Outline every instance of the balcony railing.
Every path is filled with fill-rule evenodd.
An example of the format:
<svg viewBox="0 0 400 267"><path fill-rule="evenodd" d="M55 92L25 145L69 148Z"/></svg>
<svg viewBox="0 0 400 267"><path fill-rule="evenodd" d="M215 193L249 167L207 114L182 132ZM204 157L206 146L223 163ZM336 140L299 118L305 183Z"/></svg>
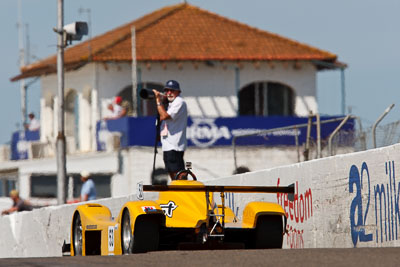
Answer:
<svg viewBox="0 0 400 267"><path fill-rule="evenodd" d="M299 127L287 130L277 131L265 131L270 129L279 128L308 123L308 117L272 116L267 117L245 116L238 116L240 117L220 118L188 117L187 136L188 146L193 147L206 148L218 146L231 146L234 139L238 136L243 136L235 141L235 145L240 146L296 146L306 143L307 129ZM113 151L119 148L127 148L137 146L144 146L151 147L155 145L156 132L155 117L126 117L118 119L97 122L96 136L97 151ZM36 149L35 144L41 145L40 140L39 131L19 131L13 133L11 144L11 160L19 160L37 157L53 156L54 152L39 153L39 156L36 150L41 151L45 149ZM340 120L333 120L332 122L323 124L320 134L320 139L326 139L333 132L340 122ZM341 130L353 133L355 128L354 119L349 119ZM316 140L317 131L313 127L310 133L310 137ZM321 122L334 119L339 117L320 117ZM67 154L76 153L74 149L68 149ZM53 151L54 146L47 144ZM75 146L76 142L68 142ZM79 149L75 149L78 153Z"/></svg>

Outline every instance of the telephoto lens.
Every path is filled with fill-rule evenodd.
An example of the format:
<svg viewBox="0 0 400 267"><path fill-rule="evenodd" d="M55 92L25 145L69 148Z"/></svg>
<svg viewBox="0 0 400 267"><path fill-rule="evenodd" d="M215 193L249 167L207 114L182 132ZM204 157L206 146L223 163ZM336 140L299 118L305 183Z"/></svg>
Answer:
<svg viewBox="0 0 400 267"><path fill-rule="evenodd" d="M146 99L154 99L155 96L153 91L151 90L153 89L148 89L144 88L140 90L140 94L139 92L141 98Z"/></svg>

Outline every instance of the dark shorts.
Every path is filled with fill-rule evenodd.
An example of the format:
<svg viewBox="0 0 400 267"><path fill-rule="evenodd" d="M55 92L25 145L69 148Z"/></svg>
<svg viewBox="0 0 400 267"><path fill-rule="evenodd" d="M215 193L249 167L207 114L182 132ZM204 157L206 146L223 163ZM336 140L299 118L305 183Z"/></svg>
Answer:
<svg viewBox="0 0 400 267"><path fill-rule="evenodd" d="M178 151L172 150L170 151L164 151L163 154L163 158L167 172L178 172L185 169L183 157L184 153L183 151Z"/></svg>

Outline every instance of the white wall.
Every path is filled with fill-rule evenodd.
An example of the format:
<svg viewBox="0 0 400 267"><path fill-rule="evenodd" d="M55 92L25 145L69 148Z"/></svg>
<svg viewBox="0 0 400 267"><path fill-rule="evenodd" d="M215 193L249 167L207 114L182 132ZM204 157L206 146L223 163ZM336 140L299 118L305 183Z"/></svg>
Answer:
<svg viewBox="0 0 400 267"><path fill-rule="evenodd" d="M97 102L90 98L91 92L96 89L97 82L96 69L94 64L88 64L83 67L75 71L70 71L65 73L65 94L71 89L75 89L78 96L79 114L79 130L78 134L75 138L80 138L80 151L87 151L92 150L92 143L91 133L94 133L89 129L95 129L95 124L93 119L92 121L92 110L98 111L95 106ZM51 74L53 75L41 76L42 92L41 91L42 99L46 99L47 102L53 100L53 105L45 105L44 102L41 106L41 122L44 127L41 128L41 141L43 142L48 140L54 143L58 132L57 120L58 116L57 89L57 74ZM97 93L93 94L97 97Z"/></svg>
<svg viewBox="0 0 400 267"><path fill-rule="evenodd" d="M367 151L319 159L306 162L207 181L206 184L239 185L276 185L285 186L295 182L295 202L288 202L287 197L281 194L228 194L226 202L240 216L244 206L248 201L259 200L278 202L283 206L288 216L288 233L284 239L284 248L325 248L376 247L385 247L400 246L400 218L399 201L400 183L396 178L396 165L400 160L400 144ZM62 242L69 239L71 218L75 205L64 205L0 217L0 231L3 237L0 246L0 257L19 257L60 256ZM115 217L123 202L136 198L132 194L129 198L124 197L97 201L109 206ZM145 199L154 199L155 195L145 195Z"/></svg>
<svg viewBox="0 0 400 267"><path fill-rule="evenodd" d="M163 84L170 79L174 79L180 82L183 96L205 97L210 96L236 96L236 83L235 69L236 65L228 63L217 63L212 67L208 66L204 63L183 63L179 65L171 63L165 65L165 69L161 64L152 64L150 69L141 66L142 82L148 81L157 82ZM295 90L296 100L295 113L299 116L307 116L309 111L318 112L316 98L316 69L311 63L305 62L300 63L302 68L298 69L293 67L292 63L286 63L276 62L273 65L263 62L256 67L253 63L244 63L239 70L239 76L240 88L256 81L270 81L283 83Z"/></svg>
<svg viewBox="0 0 400 267"><path fill-rule="evenodd" d="M229 63L214 62L212 66L202 63L186 62L188 63L153 63L147 66L139 62L140 74L139 79L143 82L153 82L164 84L167 80L174 79L180 82L182 90L182 95L188 97L190 114L214 117L223 116L235 116L237 107L236 76L237 64ZM88 135L88 129L96 129L96 119L100 117L100 104L107 100L112 98L124 88L132 84L131 63L116 63L104 63L88 64L77 70L66 72L65 77L65 92L73 88L79 96L79 106L80 110L79 123L80 151L87 151L94 148L94 143ZM299 116L307 116L311 110L315 114L318 110L316 96L316 76L317 72L314 66L308 62L298 62L295 68L292 62L268 64L263 61L256 66L252 63L242 63L241 67L238 69L240 88L257 81L266 81L279 82L287 85L295 91L295 114ZM54 143L57 132L57 78L56 74L41 76L42 90L42 97L48 102L54 99L53 114L49 105L41 104L41 121L44 126L41 130L42 140L51 139ZM89 91L93 91L95 99L88 97ZM193 105L198 105L197 110ZM50 127L49 123L55 127Z"/></svg>
<svg viewBox="0 0 400 267"><path fill-rule="evenodd" d="M0 258L19 257L38 257L61 256L63 242L70 243L70 225L75 207L79 204L71 204L38 209L28 212L22 212L0 217L0 231L1 235L0 250ZM97 203L106 204L110 209L114 217L118 216L119 208L127 201L136 200L136 196L127 196L122 198L106 199L97 202Z"/></svg>
<svg viewBox="0 0 400 267"><path fill-rule="evenodd" d="M178 80L181 86L183 95L199 97L204 96L236 96L236 84L235 69L236 65L227 63L223 64L217 62L213 67L209 66L204 63L183 63L179 65L175 63L167 63L163 65L159 63L153 63L150 68L146 68L143 64L139 64L142 82L156 82L164 85L167 80L173 79ZM239 68L240 88L256 81L274 81L283 83L289 86L295 90L296 96L301 97L312 97L316 98L316 69L311 63L301 62L301 69L294 68L291 63L283 63L277 62L272 66L266 63L260 63L257 68L251 63L243 63L241 68ZM80 92L86 87L94 88L98 88L99 98L102 99L114 97L121 89L132 84L131 75L131 65L127 63L106 63L102 64L98 63L96 68L94 64L88 64L76 71L67 72L65 76L65 88L72 88ZM57 75L49 75L41 77L42 83L42 95L49 92L57 96ZM97 80L94 78L97 74Z"/></svg>

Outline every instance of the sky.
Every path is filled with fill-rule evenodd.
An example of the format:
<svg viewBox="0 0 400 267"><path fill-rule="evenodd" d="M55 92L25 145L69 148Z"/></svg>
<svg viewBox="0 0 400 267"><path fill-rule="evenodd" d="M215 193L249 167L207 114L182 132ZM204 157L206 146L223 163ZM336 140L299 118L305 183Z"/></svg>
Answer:
<svg viewBox="0 0 400 267"><path fill-rule="evenodd" d="M380 124L385 124L400 120L400 1L396 0L300 0L186 0L190 4L249 25L264 30L334 53L338 56L339 61L346 63L348 67L345 72L345 96L346 114L350 113L360 118L363 127L373 124L391 103L396 105ZM0 141L0 145L10 142L12 132L21 127L21 100L19 82L10 82L10 78L19 74L19 49L17 24L18 20L18 0L0 0L0 7ZM183 2L182 0L64 0L64 24L80 21L91 21L90 33L95 36L138 18L159 8ZM27 25L24 35L25 49L30 54L29 61L33 62L56 53L57 35L52 31L57 24L57 0L21 0L22 25ZM322 71L317 75L317 97L320 115L340 115L342 104L340 71ZM29 85L27 110L40 116L40 80Z"/></svg>

